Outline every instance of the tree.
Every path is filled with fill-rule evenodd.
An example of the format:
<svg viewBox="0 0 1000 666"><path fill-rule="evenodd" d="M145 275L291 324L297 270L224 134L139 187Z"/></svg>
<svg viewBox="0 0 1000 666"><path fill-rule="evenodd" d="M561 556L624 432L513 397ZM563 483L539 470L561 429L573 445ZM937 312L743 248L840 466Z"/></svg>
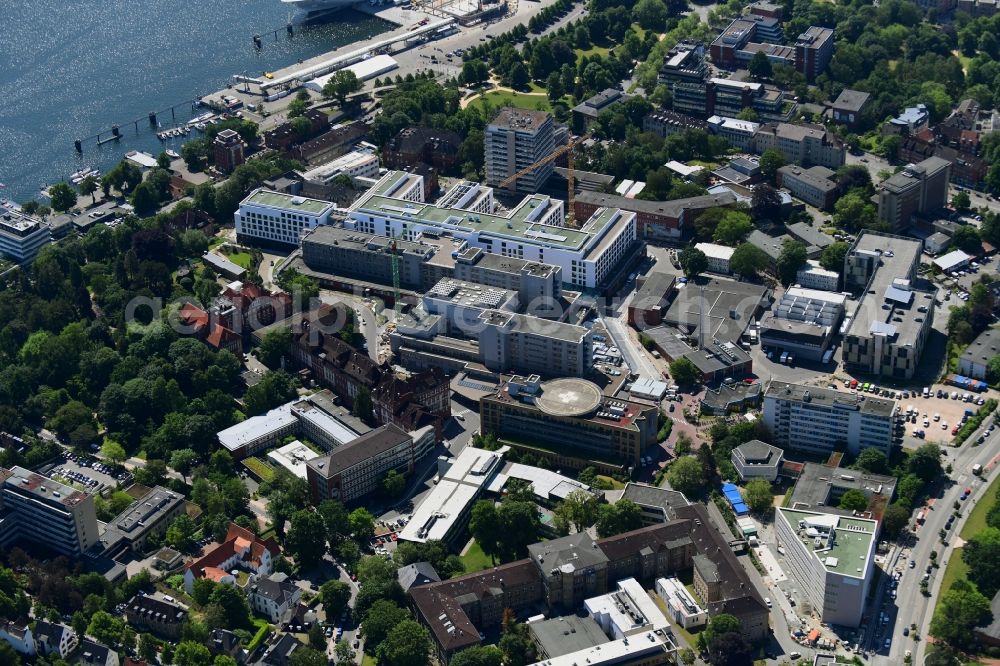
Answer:
<svg viewBox="0 0 1000 666"><path fill-rule="evenodd" d="M969 567L968 577L977 587L982 594L991 599L1000 588L1000 529L993 527L986 527L978 532L968 540L962 551L962 559Z"/></svg>
<svg viewBox="0 0 1000 666"><path fill-rule="evenodd" d="M351 596L351 587L345 582L335 580L331 580L323 583L320 588L319 593L319 597L324 609L328 623L333 618L339 617L343 611L348 606Z"/></svg>
<svg viewBox="0 0 1000 666"><path fill-rule="evenodd" d="M908 473L916 475L925 483L931 482L941 474L941 465L940 461L941 451L939 446L933 443L929 443L920 446L910 455L906 462L906 469Z"/></svg>
<svg viewBox="0 0 1000 666"><path fill-rule="evenodd" d="M860 512L866 509L868 505L868 500L863 491L855 489L850 489L842 495L839 503L839 507L844 510Z"/></svg>
<svg viewBox="0 0 1000 666"><path fill-rule="evenodd" d="M291 332L290 327L284 326L280 326L269 331L265 334L257 351L257 357L264 364L270 368L275 369L280 367L282 357L288 354L291 344Z"/></svg>
<svg viewBox="0 0 1000 666"><path fill-rule="evenodd" d="M138 654L140 658L147 662L153 662L156 658L159 647L159 642L152 634L146 633L142 633L139 638L138 647Z"/></svg>
<svg viewBox="0 0 1000 666"><path fill-rule="evenodd" d="M301 569L308 569L318 564L326 550L326 535L325 524L322 517L317 513L307 510L300 510L292 516L291 526L286 535L285 542L285 550L294 556Z"/></svg>
<svg viewBox="0 0 1000 666"><path fill-rule="evenodd" d="M173 451L170 458L170 466L183 477L186 483L188 474L190 473L197 459L197 453L192 449L188 448L184 448Z"/></svg>
<svg viewBox="0 0 1000 666"><path fill-rule="evenodd" d="M348 515L348 522L350 527L351 533L356 541L361 542L365 542L370 540L374 533L374 528L375 518L370 512L363 508L357 508Z"/></svg>
<svg viewBox="0 0 1000 666"><path fill-rule="evenodd" d="M775 188L766 183L760 183L754 189L751 198L751 204L750 208L752 218L757 221L775 221L781 218L782 214L782 204L780 196Z"/></svg>
<svg viewBox="0 0 1000 666"><path fill-rule="evenodd" d="M351 94L360 90L362 86L362 83L353 71L348 69L342 69L337 71L324 87L322 91L323 96L328 99L337 99L338 103L343 107L347 97Z"/></svg>
<svg viewBox="0 0 1000 666"><path fill-rule="evenodd" d="M684 272L687 277L692 277L705 271L708 267L707 257L702 250L689 246L680 252L678 256L678 260Z"/></svg>
<svg viewBox="0 0 1000 666"><path fill-rule="evenodd" d="M396 498L403 494L406 488L406 477L395 470L389 470L382 480L382 488L386 495L391 498Z"/></svg>
<svg viewBox="0 0 1000 666"><path fill-rule="evenodd" d="M931 634L937 639L959 649L970 649L975 643L974 628L988 624L993 620L989 599L965 581L959 581L943 594L935 609L930 628Z"/></svg>
<svg viewBox="0 0 1000 666"><path fill-rule="evenodd" d="M409 612L390 601L382 600L374 602L365 615L361 624L366 638L365 645L366 651L373 653L389 634L393 627L410 618Z"/></svg>
<svg viewBox="0 0 1000 666"><path fill-rule="evenodd" d="M250 608L243 592L234 586L222 584L215 587L210 596L206 614L206 621L209 626L217 626L231 630L235 629L246 628L250 626Z"/></svg>
<svg viewBox="0 0 1000 666"><path fill-rule="evenodd" d="M758 273L766 268L769 264L769 257L763 250L749 243L743 243L736 247L730 259L730 267L732 271L741 276L747 278L751 278L756 277Z"/></svg>
<svg viewBox="0 0 1000 666"><path fill-rule="evenodd" d="M728 633L740 633L742 630L742 625L739 619L730 614L724 613L720 613L711 619L708 623L703 633L706 643L710 643L718 637Z"/></svg>
<svg viewBox="0 0 1000 666"><path fill-rule="evenodd" d="M377 655L380 662L384 662L388 666L425 666L429 661L432 645L428 631L416 621L408 619L401 622L392 628L385 640L378 646Z"/></svg>
<svg viewBox="0 0 1000 666"><path fill-rule="evenodd" d="M654 31L658 33L663 31L668 15L667 7L662 0L640 0L634 7L632 11L633 18L644 29Z"/></svg>
<svg viewBox="0 0 1000 666"><path fill-rule="evenodd" d="M859 454L851 467L854 469L866 471L875 474L885 474L889 473L888 459L884 452L878 449L869 447L862 450Z"/></svg>
<svg viewBox="0 0 1000 666"><path fill-rule="evenodd" d="M781 151L772 148L764 151L761 156L759 162L762 175L771 182L775 180L778 169L788 163L784 155Z"/></svg>
<svg viewBox="0 0 1000 666"><path fill-rule="evenodd" d="M556 519L559 523L580 533L586 528L592 526L597 521L599 505L596 497L590 492L579 490L571 492L557 507L555 513Z"/></svg>
<svg viewBox="0 0 1000 666"><path fill-rule="evenodd" d="M622 499L610 505L604 503L599 507L596 527L598 535L603 538L637 529L643 525L642 509L636 503L626 499Z"/></svg>
<svg viewBox="0 0 1000 666"><path fill-rule="evenodd" d="M107 440L101 447L100 455L114 466L120 465L127 457L127 455L123 447L118 443L112 440Z"/></svg>
<svg viewBox="0 0 1000 666"><path fill-rule="evenodd" d="M804 244L798 241L792 240L786 240L783 244L781 252L776 262L776 267L779 277L784 285L792 284L796 279L798 271L801 267L805 265L808 257L806 248Z"/></svg>
<svg viewBox="0 0 1000 666"><path fill-rule="evenodd" d="M681 357L676 359L669 364L669 370L671 378L680 386L693 386L701 382L702 377L701 373L691 360L685 357Z"/></svg>
<svg viewBox="0 0 1000 666"><path fill-rule="evenodd" d="M192 536L196 530L194 523L188 515L183 513L175 518L166 531L165 540L168 545L182 551L190 550L193 546Z"/></svg>
<svg viewBox="0 0 1000 666"><path fill-rule="evenodd" d="M970 225L966 225L957 227L954 233L951 240L953 246L965 252L979 254L982 250L980 233L976 228Z"/></svg>
<svg viewBox="0 0 1000 666"><path fill-rule="evenodd" d="M498 513L494 503L486 500L479 500L473 507L471 514L469 526L470 533L479 545L483 552L491 556L492 562L496 563L496 558L500 551L500 543L503 538L502 530Z"/></svg>
<svg viewBox="0 0 1000 666"><path fill-rule="evenodd" d="M96 202L96 192L99 186L98 182L94 176L87 176L79 183L78 187L81 194L85 196L89 194L92 198L92 204Z"/></svg>
<svg viewBox="0 0 1000 666"><path fill-rule="evenodd" d="M697 458L689 455L678 459L671 464L666 476L672 488L689 496L697 496L703 491L706 484L706 477L704 468Z"/></svg>
<svg viewBox="0 0 1000 666"><path fill-rule="evenodd" d="M212 662L212 655L206 646L193 641L183 641L175 647L173 658L173 663L177 666L211 666Z"/></svg>
<svg viewBox="0 0 1000 666"><path fill-rule="evenodd" d="M289 666L327 666L327 659L324 652L310 647L300 647L293 652L288 661Z"/></svg>
<svg viewBox="0 0 1000 666"><path fill-rule="evenodd" d="M888 538L895 538L908 523L911 512L897 502L889 505L883 513L883 531Z"/></svg>
<svg viewBox="0 0 1000 666"><path fill-rule="evenodd" d="M755 513L762 514L770 510L773 505L773 496L770 483L766 480L761 478L755 478L747 482L743 495L749 508Z"/></svg>
<svg viewBox="0 0 1000 666"><path fill-rule="evenodd" d="M362 387L358 391L354 399L351 412L353 416L361 419L366 422L371 420L374 408L370 393L366 388Z"/></svg>
<svg viewBox="0 0 1000 666"><path fill-rule="evenodd" d="M503 653L498 647L489 645L487 646L474 646L463 650L457 653L449 662L449 666L502 666L503 660Z"/></svg>
<svg viewBox="0 0 1000 666"><path fill-rule="evenodd" d="M518 61L511 67L509 76L510 78L510 86L516 90L525 90L530 82L530 76L528 71L523 62Z"/></svg>
<svg viewBox="0 0 1000 666"><path fill-rule="evenodd" d="M727 632L713 638L708 644L708 660L714 666L751 666L753 662L751 647L739 632Z"/></svg>
<svg viewBox="0 0 1000 666"><path fill-rule="evenodd" d="M750 216L739 211L728 211L720 221L713 235L713 240L718 243L731 246L735 246L741 242L753 231L754 227L751 221Z"/></svg>
<svg viewBox="0 0 1000 666"><path fill-rule="evenodd" d="M121 619L117 618L102 610L93 613L86 633L103 643L110 645L116 645L121 643L124 634L125 624Z"/></svg>
<svg viewBox="0 0 1000 666"><path fill-rule="evenodd" d="M862 195L858 189L839 198L834 206L834 223L841 228L853 230L859 230L876 227L878 223L876 208L868 201L867 197Z"/></svg>
<svg viewBox="0 0 1000 666"><path fill-rule="evenodd" d="M842 275L844 268L844 260L850 247L849 244L842 241L837 241L828 246L823 252L820 258L820 264L824 269L836 272Z"/></svg>
<svg viewBox="0 0 1000 666"><path fill-rule="evenodd" d="M196 604L203 606L207 605L210 601L211 595L216 586L215 582L208 578L196 578L193 583L192 588L192 597Z"/></svg>
<svg viewBox="0 0 1000 666"><path fill-rule="evenodd" d="M773 70L772 65L765 53L761 51L757 51L751 59L748 65L748 70L752 78L759 80L763 80L770 79L773 75Z"/></svg>
<svg viewBox="0 0 1000 666"><path fill-rule="evenodd" d="M67 211L77 203L77 194L67 183L60 181L49 188L49 193L52 209L59 212Z"/></svg>
<svg viewBox="0 0 1000 666"><path fill-rule="evenodd" d="M335 653L338 663L353 663L355 659L356 654L347 640L341 639L335 644Z"/></svg>
<svg viewBox="0 0 1000 666"><path fill-rule="evenodd" d="M289 103L287 107L287 117L293 120L303 116L309 108L308 102L304 100L296 98Z"/></svg>

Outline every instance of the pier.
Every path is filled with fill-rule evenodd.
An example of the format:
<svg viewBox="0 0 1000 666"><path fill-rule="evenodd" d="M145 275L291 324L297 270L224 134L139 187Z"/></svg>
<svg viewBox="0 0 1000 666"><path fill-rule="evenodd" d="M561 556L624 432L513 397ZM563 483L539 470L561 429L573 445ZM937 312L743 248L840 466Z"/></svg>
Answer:
<svg viewBox="0 0 1000 666"><path fill-rule="evenodd" d="M158 116L170 112L172 124L177 125L176 109L180 107L193 107L201 101L197 98L177 103L172 106L159 110L150 111L146 116L128 121L125 125L132 124L137 135L140 123L154 127L158 127ZM74 148L78 153L82 153L85 144L95 140L97 147L122 139L120 125L114 124L109 131L102 131L87 137L74 140Z"/></svg>

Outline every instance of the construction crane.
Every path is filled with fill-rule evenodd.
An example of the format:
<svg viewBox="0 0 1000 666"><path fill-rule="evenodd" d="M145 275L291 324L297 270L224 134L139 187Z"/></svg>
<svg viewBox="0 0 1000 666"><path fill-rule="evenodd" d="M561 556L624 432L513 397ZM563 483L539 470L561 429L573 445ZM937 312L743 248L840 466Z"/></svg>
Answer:
<svg viewBox="0 0 1000 666"><path fill-rule="evenodd" d="M567 181L568 185L567 200L567 221L573 227L574 217L574 172L573 149L587 137L583 136L571 141L566 144L557 148L550 154L501 181L499 185L499 189L506 189L512 186L516 186L516 180L530 174L539 167L545 165L563 155L567 155Z"/></svg>
<svg viewBox="0 0 1000 666"><path fill-rule="evenodd" d="M389 247L392 276L393 293L394 301L394 309L397 320L401 310L400 286L399 263L399 258L397 252L397 235L393 232L391 242Z"/></svg>

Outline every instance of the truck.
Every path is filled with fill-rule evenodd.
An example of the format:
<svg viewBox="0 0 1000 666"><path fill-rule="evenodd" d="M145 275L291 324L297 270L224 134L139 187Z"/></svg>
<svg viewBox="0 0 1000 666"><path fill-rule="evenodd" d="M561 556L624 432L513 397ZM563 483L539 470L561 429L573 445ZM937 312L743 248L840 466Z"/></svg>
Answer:
<svg viewBox="0 0 1000 666"><path fill-rule="evenodd" d="M981 464L974 464L972 468L972 473L977 476L981 475L983 469Z"/></svg>

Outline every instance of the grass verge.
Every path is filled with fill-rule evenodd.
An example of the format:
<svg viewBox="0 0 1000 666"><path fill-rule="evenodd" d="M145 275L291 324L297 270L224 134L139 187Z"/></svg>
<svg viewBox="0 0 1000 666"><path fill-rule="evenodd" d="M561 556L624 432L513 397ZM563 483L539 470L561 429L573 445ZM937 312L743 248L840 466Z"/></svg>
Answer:
<svg viewBox="0 0 1000 666"><path fill-rule="evenodd" d="M466 573L472 573L484 570L494 565L490 556L484 553L484 552L478 543L474 541L465 555L459 556L462 562Z"/></svg>
<svg viewBox="0 0 1000 666"><path fill-rule="evenodd" d="M969 514L967 519L961 531L960 535L963 540L968 540L987 526L986 519L988 513L998 500L997 495L1000 490L1000 476L990 484L990 485L982 499L976 504Z"/></svg>

